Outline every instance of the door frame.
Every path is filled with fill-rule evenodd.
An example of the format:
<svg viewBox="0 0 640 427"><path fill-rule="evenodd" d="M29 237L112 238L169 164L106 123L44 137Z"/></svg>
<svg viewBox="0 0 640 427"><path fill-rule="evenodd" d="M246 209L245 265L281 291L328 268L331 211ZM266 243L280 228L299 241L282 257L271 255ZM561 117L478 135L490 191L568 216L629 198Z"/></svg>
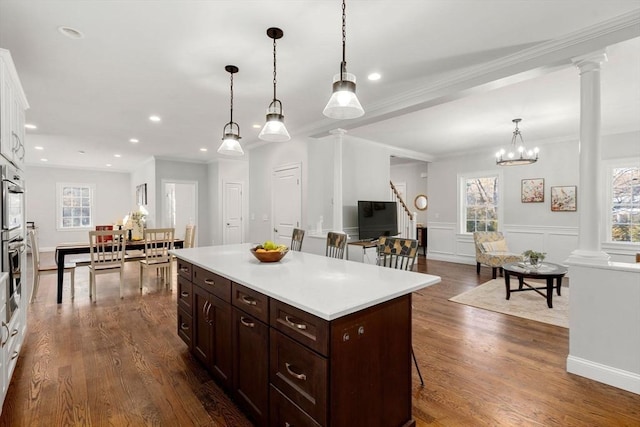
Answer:
<svg viewBox="0 0 640 427"><path fill-rule="evenodd" d="M227 211L226 213L226 194L227 184L237 184L240 186L241 196L240 200L242 204L241 209L241 218L240 222L241 242L245 242L245 222L246 212L245 185L244 181L228 180L222 179L221 210L221 223L222 227L221 232L222 243L223 245L227 244L226 237L225 227Z"/></svg>
<svg viewBox="0 0 640 427"><path fill-rule="evenodd" d="M199 208L198 193L198 181L189 180L171 179L166 179L162 178L161 181L161 192L163 198L162 203L162 211L161 226L169 226L169 216L166 207L165 203L166 187L167 184L190 184L194 186L195 193L194 204L194 224L197 226L196 231L199 227L198 222L198 212Z"/></svg>

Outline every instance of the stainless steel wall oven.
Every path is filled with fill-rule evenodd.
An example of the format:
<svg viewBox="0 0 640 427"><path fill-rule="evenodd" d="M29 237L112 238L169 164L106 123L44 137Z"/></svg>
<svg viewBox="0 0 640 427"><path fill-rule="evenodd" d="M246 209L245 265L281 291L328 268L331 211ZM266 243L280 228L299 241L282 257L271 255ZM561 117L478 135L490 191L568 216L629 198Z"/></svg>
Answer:
<svg viewBox="0 0 640 427"><path fill-rule="evenodd" d="M2 271L8 273L9 281L7 288L7 314L6 323L9 324L13 315L17 310L23 290L23 282L26 277L26 266L22 264L25 259L24 254L26 249L24 223L24 190L22 184L22 179L18 170L10 165L3 165L1 169L2 173L2 197L0 198L2 223L1 239L2 247Z"/></svg>

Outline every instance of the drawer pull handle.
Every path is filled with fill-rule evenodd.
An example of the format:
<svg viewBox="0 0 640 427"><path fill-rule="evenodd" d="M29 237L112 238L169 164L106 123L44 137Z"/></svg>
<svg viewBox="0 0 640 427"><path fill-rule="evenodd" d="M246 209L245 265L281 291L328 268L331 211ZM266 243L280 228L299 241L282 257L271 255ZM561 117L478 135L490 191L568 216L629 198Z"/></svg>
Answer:
<svg viewBox="0 0 640 427"><path fill-rule="evenodd" d="M2 347L6 344L9 339L10 332L7 324L3 321L2 322L2 327L6 328L7 332L7 339L3 342L0 343L1 348Z"/></svg>
<svg viewBox="0 0 640 427"><path fill-rule="evenodd" d="M14 329L11 333L11 335L12 337L17 335L19 331L17 330L19 329Z"/></svg>
<svg viewBox="0 0 640 427"><path fill-rule="evenodd" d="M285 362L285 366L288 373L292 376L300 380L306 380L307 378L305 374L301 374L297 373L291 369L291 365L289 363Z"/></svg>
<svg viewBox="0 0 640 427"><path fill-rule="evenodd" d="M189 330L189 328L187 324L183 323L181 323L181 329L187 331L185 330Z"/></svg>
<svg viewBox="0 0 640 427"><path fill-rule="evenodd" d="M189 271L189 269L185 267L181 267L180 270L180 271L184 273L188 273Z"/></svg>
<svg viewBox="0 0 640 427"><path fill-rule="evenodd" d="M241 298L244 303L248 305L256 306L257 305L257 301L253 298L245 295L244 294Z"/></svg>
<svg viewBox="0 0 640 427"><path fill-rule="evenodd" d="M288 324L293 327L301 330L305 330L307 329L307 325L301 323L297 323L292 320L291 319L288 315L285 315L285 319Z"/></svg>
<svg viewBox="0 0 640 427"><path fill-rule="evenodd" d="M210 285L215 285L215 281L210 279L205 279L204 282L205 284Z"/></svg>
<svg viewBox="0 0 640 427"><path fill-rule="evenodd" d="M11 360L13 360L17 358L19 354L18 351L14 351L11 357Z"/></svg>
<svg viewBox="0 0 640 427"><path fill-rule="evenodd" d="M288 423L290 422L285 422L285 427L293 427L292 424Z"/></svg>
<svg viewBox="0 0 640 427"><path fill-rule="evenodd" d="M181 292L181 297L185 298L189 296L189 293L184 291Z"/></svg>
<svg viewBox="0 0 640 427"><path fill-rule="evenodd" d="M243 325L250 328L254 328L255 327L255 323L254 322L246 321L244 316L241 316L240 321L242 324Z"/></svg>

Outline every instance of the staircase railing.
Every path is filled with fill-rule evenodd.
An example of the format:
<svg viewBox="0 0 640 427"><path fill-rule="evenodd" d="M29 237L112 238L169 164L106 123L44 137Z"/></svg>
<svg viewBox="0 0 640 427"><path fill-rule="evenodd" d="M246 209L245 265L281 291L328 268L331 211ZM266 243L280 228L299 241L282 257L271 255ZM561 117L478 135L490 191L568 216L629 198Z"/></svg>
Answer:
<svg viewBox="0 0 640 427"><path fill-rule="evenodd" d="M400 233L400 237L412 239L416 239L416 230L415 215L411 212L392 181L390 181L392 200L398 202L398 229Z"/></svg>

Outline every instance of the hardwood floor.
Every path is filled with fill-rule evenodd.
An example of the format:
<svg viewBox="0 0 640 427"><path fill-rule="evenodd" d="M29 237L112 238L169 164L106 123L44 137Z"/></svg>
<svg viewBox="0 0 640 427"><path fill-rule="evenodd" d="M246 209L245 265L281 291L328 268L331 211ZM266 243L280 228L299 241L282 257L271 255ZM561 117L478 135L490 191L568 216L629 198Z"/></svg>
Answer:
<svg viewBox="0 0 640 427"><path fill-rule="evenodd" d="M161 288L152 275L139 295L136 263L128 263L126 269L125 297L120 301L117 274L100 276L97 285L97 304L91 304L88 295L88 272L85 266L76 270L76 299L71 301L67 278L62 305L55 304L55 276L43 276L37 301L30 306L28 334L11 383L0 420L0 426L132 425L181 426L246 426L251 425L189 353L176 332L176 307L175 278L172 292ZM474 266L426 260L420 256L418 270L441 276L443 282L414 294L413 346L426 383L422 389L414 368L414 416L418 426L554 426L640 426L640 396L567 373L565 369L569 335L567 329L487 311L447 301L451 297L491 279L490 269L484 269L478 278Z"/></svg>

